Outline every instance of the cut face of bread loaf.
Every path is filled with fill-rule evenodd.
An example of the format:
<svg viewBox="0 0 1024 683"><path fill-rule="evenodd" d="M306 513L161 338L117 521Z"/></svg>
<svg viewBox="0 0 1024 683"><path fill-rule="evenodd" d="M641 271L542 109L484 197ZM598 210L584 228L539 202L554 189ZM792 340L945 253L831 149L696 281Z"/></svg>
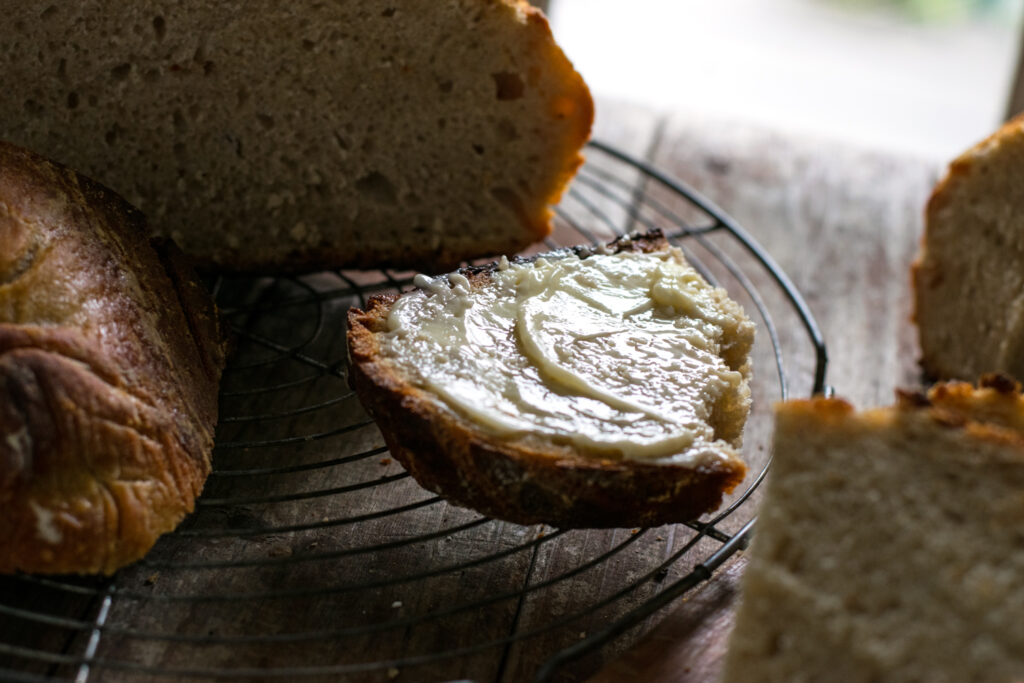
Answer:
<svg viewBox="0 0 1024 683"><path fill-rule="evenodd" d="M965 383L938 384L926 395L904 395L895 407L858 412L839 399L788 402L778 407L773 461L744 579L736 627L729 642L725 683L812 681L1011 681L1024 679L1024 630L1020 618L1024 596L1024 402L1013 382L990 376L978 390Z"/></svg>
<svg viewBox="0 0 1024 683"><path fill-rule="evenodd" d="M350 380L381 429L392 452L424 487L486 514L521 523L542 522L562 527L643 525L688 521L717 506L723 494L741 480L746 469L736 452L750 403L748 358L754 326L723 290L710 287L660 235L624 239L598 250L554 252L535 259L470 269L432 280L422 277L413 293L372 299L368 311L349 312Z"/></svg>
<svg viewBox="0 0 1024 683"><path fill-rule="evenodd" d="M1024 118L1018 117L952 162L944 179L936 186L925 210L925 230L919 255L913 269L915 313L922 353L921 364L927 373L939 379L953 378L971 381L987 372L1001 372L1024 379L1024 197L1020 191L1024 176Z"/></svg>
<svg viewBox="0 0 1024 683"><path fill-rule="evenodd" d="M0 66L6 94L0 101L0 136L60 160L113 188L145 213L152 224L204 265L237 270L306 270L321 267L414 267L438 273L467 259L514 252L548 234L550 210L581 161L579 150L589 135L593 105L585 84L553 40L545 17L526 3L513 0L296 0L253 0L242 5L205 0L173 4L111 0L87 3L0 2L6 28L0 40Z"/></svg>
<svg viewBox="0 0 1024 683"><path fill-rule="evenodd" d="M192 508L209 471L217 404L217 387L224 360L213 305L171 244L154 249L145 235L143 217L112 192L75 173L11 145L0 143L0 511L0 572L109 573L143 555L162 533L172 530Z"/></svg>

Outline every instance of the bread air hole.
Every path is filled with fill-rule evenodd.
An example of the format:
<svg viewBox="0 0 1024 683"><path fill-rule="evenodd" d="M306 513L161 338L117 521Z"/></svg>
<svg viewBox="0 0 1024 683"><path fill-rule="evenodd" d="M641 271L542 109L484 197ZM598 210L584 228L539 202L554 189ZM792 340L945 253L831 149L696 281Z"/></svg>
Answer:
<svg viewBox="0 0 1024 683"><path fill-rule="evenodd" d="M153 27L155 36L158 41L162 41L166 34L166 24L165 19L161 16L156 16L153 20Z"/></svg>
<svg viewBox="0 0 1024 683"><path fill-rule="evenodd" d="M523 79L517 73L509 72L499 72L492 75L496 88L496 96L499 101L510 100L515 100L524 96L525 86Z"/></svg>
<svg viewBox="0 0 1024 683"><path fill-rule="evenodd" d="M108 146L114 146L117 142L124 130L119 125L115 124L105 132L104 139Z"/></svg>
<svg viewBox="0 0 1024 683"><path fill-rule="evenodd" d="M124 81L129 77L132 67L131 63L123 63L111 69L110 74L111 79L116 82L120 82Z"/></svg>
<svg viewBox="0 0 1024 683"><path fill-rule="evenodd" d="M394 204L396 200L396 192L393 184L386 176L378 172L374 171L356 181L355 187L359 192L372 201L382 204Z"/></svg>

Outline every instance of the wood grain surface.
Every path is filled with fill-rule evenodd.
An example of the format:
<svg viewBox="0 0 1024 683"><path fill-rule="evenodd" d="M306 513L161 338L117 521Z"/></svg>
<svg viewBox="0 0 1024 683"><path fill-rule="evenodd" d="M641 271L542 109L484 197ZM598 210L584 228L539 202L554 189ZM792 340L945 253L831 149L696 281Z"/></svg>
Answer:
<svg viewBox="0 0 1024 683"><path fill-rule="evenodd" d="M351 302L353 281L372 293L410 275L327 274L301 279L222 281L219 300L229 303L228 319L239 333L232 369L225 378L215 468L196 513L144 561L119 573L114 580L9 578L0 582L0 670L86 681L189 680L262 680L276 667L278 680L291 680L287 666L315 681L528 681L550 654L585 639L679 578L720 545L683 526L657 529L563 532L494 522L432 499L393 463L345 382L342 314ZM805 295L829 346L829 384L859 406L889 402L895 387L918 383L907 271L921 231L921 209L940 166L935 160L910 159L772 131L599 100L595 136L690 184L735 218L773 256ZM555 681L713 681L718 674L744 564L738 557L684 599L640 620L633 631L558 671ZM755 311L762 293L786 352L781 360L790 395L807 395L814 372L814 355L798 317L788 312L768 273L748 265L749 255L720 234L686 242L694 252L720 253L744 267L755 293L737 293L745 307ZM757 392L758 416L748 428L746 456L754 463L765 462L771 426L769 404L779 396L780 373L767 336L760 332L755 366L770 379ZM595 233L643 226L622 202L610 197L594 200ZM688 210L669 191L633 172L619 176L624 195L644 191L686 220ZM667 570L642 576L692 543L697 545ZM733 277L717 263L708 268L712 277ZM580 240L561 227L555 238ZM25 617L21 609L44 614L46 619ZM729 520L722 530L734 532L740 523ZM570 191L566 206L580 199Z"/></svg>

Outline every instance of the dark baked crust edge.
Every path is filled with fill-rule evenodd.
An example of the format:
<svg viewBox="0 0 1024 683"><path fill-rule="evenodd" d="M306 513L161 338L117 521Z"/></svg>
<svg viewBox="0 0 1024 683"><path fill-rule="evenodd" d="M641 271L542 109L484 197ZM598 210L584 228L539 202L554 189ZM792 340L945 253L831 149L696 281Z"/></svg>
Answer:
<svg viewBox="0 0 1024 683"><path fill-rule="evenodd" d="M371 298L366 311L354 308L348 313L349 382L380 429L389 449L420 485L454 503L500 519L523 524L543 523L562 528L650 526L691 521L719 506L724 495L734 489L746 475L746 467L730 448L707 447L719 457L707 457L697 467L668 462L602 459L575 454L569 449L543 450L516 440L504 440L480 430L429 395L405 381L380 354L376 334L385 331L387 315L399 295L391 294ZM623 238L609 245L614 250L655 251L667 245L661 233ZM496 263L460 271L472 278L485 277L497 267ZM583 248L582 257L594 252Z"/></svg>

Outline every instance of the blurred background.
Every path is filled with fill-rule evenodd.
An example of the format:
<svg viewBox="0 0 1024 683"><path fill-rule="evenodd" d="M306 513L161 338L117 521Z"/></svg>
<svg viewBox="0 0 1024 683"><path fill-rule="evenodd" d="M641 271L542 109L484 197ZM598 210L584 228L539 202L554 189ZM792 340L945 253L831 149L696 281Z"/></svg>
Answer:
<svg viewBox="0 0 1024 683"><path fill-rule="evenodd" d="M719 116L724 119L772 126L945 161L994 130L1012 109L1021 44L1023 0L634 0L548 0L546 9L559 42L598 97L625 99L665 108Z"/></svg>

